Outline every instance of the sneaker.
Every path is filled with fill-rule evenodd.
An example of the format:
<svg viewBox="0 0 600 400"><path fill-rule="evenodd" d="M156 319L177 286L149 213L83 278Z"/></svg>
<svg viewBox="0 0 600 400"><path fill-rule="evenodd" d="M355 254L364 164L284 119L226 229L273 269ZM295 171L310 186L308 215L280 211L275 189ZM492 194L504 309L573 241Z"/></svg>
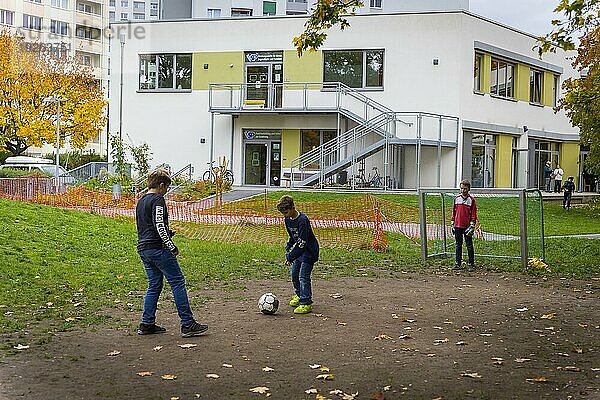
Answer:
<svg viewBox="0 0 600 400"><path fill-rule="evenodd" d="M290 301L289 304L291 307L295 307L299 306L299 300L300 302L299 296L295 295L294 295Z"/></svg>
<svg viewBox="0 0 600 400"><path fill-rule="evenodd" d="M469 264L468 269L469 272L474 272L475 270L475 266L473 264Z"/></svg>
<svg viewBox="0 0 600 400"><path fill-rule="evenodd" d="M208 329L208 325L201 324L196 322L197 321L193 321L193 322L187 325L182 325L181 328L181 336L184 337L192 337L201 335L207 331Z"/></svg>
<svg viewBox="0 0 600 400"><path fill-rule="evenodd" d="M140 335L156 334L165 333L166 329L162 327L155 324L150 324L140 323L137 333Z"/></svg>
<svg viewBox="0 0 600 400"><path fill-rule="evenodd" d="M455 264L453 268L452 267L452 271L459 271L461 268L460 264Z"/></svg>
<svg viewBox="0 0 600 400"><path fill-rule="evenodd" d="M312 305L300 305L294 309L294 313L297 314L304 314L312 312L313 308Z"/></svg>

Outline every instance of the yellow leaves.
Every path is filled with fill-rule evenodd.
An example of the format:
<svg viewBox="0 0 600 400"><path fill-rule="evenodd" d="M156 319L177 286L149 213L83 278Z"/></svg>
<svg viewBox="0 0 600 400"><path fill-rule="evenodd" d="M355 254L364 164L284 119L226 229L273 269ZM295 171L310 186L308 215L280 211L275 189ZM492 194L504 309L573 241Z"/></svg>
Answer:
<svg viewBox="0 0 600 400"><path fill-rule="evenodd" d="M543 261L540 259L536 257L534 257L534 258L528 261L528 267L535 269L541 270L545 270L549 271L550 269L548 265Z"/></svg>
<svg viewBox="0 0 600 400"><path fill-rule="evenodd" d="M106 355L109 356L116 356L120 354L121 354L121 352L117 350L115 350L110 352Z"/></svg>
<svg viewBox="0 0 600 400"><path fill-rule="evenodd" d="M268 387L260 386L258 387L250 388L249 391L254 393L265 394L270 397L270 393L268 393L270 389Z"/></svg>
<svg viewBox="0 0 600 400"><path fill-rule="evenodd" d="M328 380L332 380L334 379L334 375L332 374L320 374L316 376L316 379Z"/></svg>
<svg viewBox="0 0 600 400"><path fill-rule="evenodd" d="M541 316L541 319L552 319L557 315L554 313L548 313L550 314L545 314Z"/></svg>
<svg viewBox="0 0 600 400"><path fill-rule="evenodd" d="M165 374L160 377L164 380L176 380L178 376L170 374Z"/></svg>
<svg viewBox="0 0 600 400"><path fill-rule="evenodd" d="M538 383L542 383L549 382L549 381L546 377L542 376L534 378L530 378L526 379L526 381Z"/></svg>
<svg viewBox="0 0 600 400"><path fill-rule="evenodd" d="M141 377L152 376L153 374L153 372L149 371L140 371L142 372L137 372L136 374Z"/></svg>

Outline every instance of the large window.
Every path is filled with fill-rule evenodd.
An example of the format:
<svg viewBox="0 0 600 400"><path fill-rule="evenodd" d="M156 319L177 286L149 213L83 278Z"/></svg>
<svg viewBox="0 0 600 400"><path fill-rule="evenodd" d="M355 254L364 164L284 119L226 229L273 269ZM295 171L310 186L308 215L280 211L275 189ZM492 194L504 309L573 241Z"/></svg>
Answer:
<svg viewBox="0 0 600 400"><path fill-rule="evenodd" d="M301 130L301 154L304 154L318 147L324 143L335 138L336 136L336 130ZM308 168L313 169L319 169L319 164L315 162L315 164L308 166ZM324 160L328 166L334 164L330 160Z"/></svg>
<svg viewBox="0 0 600 400"><path fill-rule="evenodd" d="M481 92L481 72L482 60L483 58L481 54L476 53L475 55L474 62L474 91L479 92Z"/></svg>
<svg viewBox="0 0 600 400"><path fill-rule="evenodd" d="M50 32L57 35L67 36L69 34L68 31L68 23L60 21L55 20L51 20L50 27Z"/></svg>
<svg viewBox="0 0 600 400"><path fill-rule="evenodd" d="M530 69L530 102L538 104L542 103L543 72L535 69Z"/></svg>
<svg viewBox="0 0 600 400"><path fill-rule="evenodd" d="M69 0L51 0L51 6L54 7L65 9L68 9L69 7Z"/></svg>
<svg viewBox="0 0 600 400"><path fill-rule="evenodd" d="M231 11L231 17L247 17L252 16L252 9L240 8L232 8Z"/></svg>
<svg viewBox="0 0 600 400"><path fill-rule="evenodd" d="M514 65L498 59L491 59L491 85L490 90L491 94L501 97L510 98L514 98Z"/></svg>
<svg viewBox="0 0 600 400"><path fill-rule="evenodd" d="M207 10L207 17L210 18L220 18L221 16L221 9L209 8Z"/></svg>
<svg viewBox="0 0 600 400"><path fill-rule="evenodd" d="M41 31L42 23L42 18L40 17L30 15L26 14L23 14L23 28Z"/></svg>
<svg viewBox="0 0 600 400"><path fill-rule="evenodd" d="M14 12L12 11L4 10L0 10L0 24L5 25L11 25L11 27L14 23Z"/></svg>
<svg viewBox="0 0 600 400"><path fill-rule="evenodd" d="M495 166L496 138L494 135L486 134L476 134L474 133L472 137L472 187L494 187Z"/></svg>
<svg viewBox="0 0 600 400"><path fill-rule="evenodd" d="M382 8L382 0L370 0L370 7L373 8Z"/></svg>
<svg viewBox="0 0 600 400"><path fill-rule="evenodd" d="M324 69L323 78L324 82L340 82L354 88L379 88L383 87L383 74L384 50L341 50L337 51L324 51Z"/></svg>
<svg viewBox="0 0 600 400"><path fill-rule="evenodd" d="M99 29L85 26L81 25L76 26L76 31L75 36L78 38L92 40L99 40L101 37L101 32Z"/></svg>
<svg viewBox="0 0 600 400"><path fill-rule="evenodd" d="M139 85L140 90L191 90L192 62L192 58L191 54L153 54L151 55L140 55L140 62Z"/></svg>

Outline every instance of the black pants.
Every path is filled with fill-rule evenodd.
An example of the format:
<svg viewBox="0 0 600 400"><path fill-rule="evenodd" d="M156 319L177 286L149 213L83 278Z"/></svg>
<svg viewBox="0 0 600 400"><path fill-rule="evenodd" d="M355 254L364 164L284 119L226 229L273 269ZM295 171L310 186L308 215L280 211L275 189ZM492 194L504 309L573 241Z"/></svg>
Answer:
<svg viewBox="0 0 600 400"><path fill-rule="evenodd" d="M570 209L571 205L572 192L568 192L566 191L564 192L563 203L563 208L567 208Z"/></svg>
<svg viewBox="0 0 600 400"><path fill-rule="evenodd" d="M556 193L560 193L562 185L562 180L554 180L554 192Z"/></svg>
<svg viewBox="0 0 600 400"><path fill-rule="evenodd" d="M474 265L474 254L473 237L465 234L465 228L455 228L456 254L455 252L456 261L456 265L461 265L462 261L462 253L463 237L464 237L467 249L468 257L468 261L469 265Z"/></svg>

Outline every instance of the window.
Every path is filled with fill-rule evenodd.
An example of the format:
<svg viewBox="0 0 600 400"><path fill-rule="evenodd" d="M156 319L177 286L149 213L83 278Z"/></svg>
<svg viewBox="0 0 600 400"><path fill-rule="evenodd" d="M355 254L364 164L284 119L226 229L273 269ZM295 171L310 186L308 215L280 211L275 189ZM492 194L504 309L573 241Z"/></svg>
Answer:
<svg viewBox="0 0 600 400"><path fill-rule="evenodd" d="M40 3L41 5L42 1L43 0L28 0L35 3Z"/></svg>
<svg viewBox="0 0 600 400"><path fill-rule="evenodd" d="M121 21L125 21L128 20L129 16L128 18L128 13L121 13L120 15L120 19Z"/></svg>
<svg viewBox="0 0 600 400"><path fill-rule="evenodd" d="M482 56L483 55L475 53L474 68L474 91L479 92L481 92L481 74Z"/></svg>
<svg viewBox="0 0 600 400"><path fill-rule="evenodd" d="M488 134L472 134L472 187L494 187L496 140L496 136Z"/></svg>
<svg viewBox="0 0 600 400"><path fill-rule="evenodd" d="M220 18L221 16L221 9L217 9L209 8L207 10L207 17L210 18Z"/></svg>
<svg viewBox="0 0 600 400"><path fill-rule="evenodd" d="M553 106L556 107L558 106L559 95L560 91L560 76L556 75L554 75L553 80L553 88L552 86L553 94Z"/></svg>
<svg viewBox="0 0 600 400"><path fill-rule="evenodd" d="M501 97L510 98L514 98L513 82L514 70L514 65L498 59L491 59L491 85L490 90L491 94Z"/></svg>
<svg viewBox="0 0 600 400"><path fill-rule="evenodd" d="M272 15L276 15L276 2L272 1L263 1L263 15L267 16Z"/></svg>
<svg viewBox="0 0 600 400"><path fill-rule="evenodd" d="M42 19L41 17L33 16L27 14L23 14L23 28L41 31L42 23Z"/></svg>
<svg viewBox="0 0 600 400"><path fill-rule="evenodd" d="M138 1L134 1L133 3L133 7L134 11L145 11L145 3L143 2Z"/></svg>
<svg viewBox="0 0 600 400"><path fill-rule="evenodd" d="M101 38L101 33L99 29L85 26L77 26L76 29L76 37L83 39L93 40L97 40Z"/></svg>
<svg viewBox="0 0 600 400"><path fill-rule="evenodd" d="M158 16L158 3L150 3L150 16Z"/></svg>
<svg viewBox="0 0 600 400"><path fill-rule="evenodd" d="M139 90L191 90L192 64L192 58L191 54L154 54L150 55L140 55Z"/></svg>
<svg viewBox="0 0 600 400"><path fill-rule="evenodd" d="M535 69L530 69L530 102L538 104L542 104L542 94L543 76L543 72Z"/></svg>
<svg viewBox="0 0 600 400"><path fill-rule="evenodd" d="M0 10L0 24L3 25L11 25L11 27L14 23L14 12L12 11L4 10Z"/></svg>
<svg viewBox="0 0 600 400"><path fill-rule="evenodd" d="M83 3L79 3L77 7L78 10L82 12L89 13L89 14L93 13L93 8L91 4Z"/></svg>
<svg viewBox="0 0 600 400"><path fill-rule="evenodd" d="M252 9L238 8L232 8L231 11L231 17L245 17L252 16Z"/></svg>
<svg viewBox="0 0 600 400"><path fill-rule="evenodd" d="M116 0L109 0L109 6L111 7L115 7L116 5Z"/></svg>
<svg viewBox="0 0 600 400"><path fill-rule="evenodd" d="M121 0L121 7L125 7L125 8L129 6L129 4L128 0Z"/></svg>
<svg viewBox="0 0 600 400"><path fill-rule="evenodd" d="M335 138L336 136L336 130L301 130L301 154L304 154ZM319 169L319 164L315 163L308 166L306 166L310 169Z"/></svg>
<svg viewBox="0 0 600 400"><path fill-rule="evenodd" d="M382 8L382 0L370 0L370 7L373 8Z"/></svg>
<svg viewBox="0 0 600 400"><path fill-rule="evenodd" d="M143 13L133 13L133 19L136 20L144 20L145 18L145 14Z"/></svg>
<svg viewBox="0 0 600 400"><path fill-rule="evenodd" d="M60 21L55 20L51 20L50 27L50 32L57 35L68 36L68 23Z"/></svg>
<svg viewBox="0 0 600 400"><path fill-rule="evenodd" d="M109 21L115 21L115 13L114 11L110 11L109 14Z"/></svg>
<svg viewBox="0 0 600 400"><path fill-rule="evenodd" d="M340 82L354 88L379 88L383 87L383 72L384 50L341 50L339 51L324 51L324 82Z"/></svg>
<svg viewBox="0 0 600 400"><path fill-rule="evenodd" d="M65 9L68 9L69 7L69 1L67 0L51 0L51 6L54 7Z"/></svg>

